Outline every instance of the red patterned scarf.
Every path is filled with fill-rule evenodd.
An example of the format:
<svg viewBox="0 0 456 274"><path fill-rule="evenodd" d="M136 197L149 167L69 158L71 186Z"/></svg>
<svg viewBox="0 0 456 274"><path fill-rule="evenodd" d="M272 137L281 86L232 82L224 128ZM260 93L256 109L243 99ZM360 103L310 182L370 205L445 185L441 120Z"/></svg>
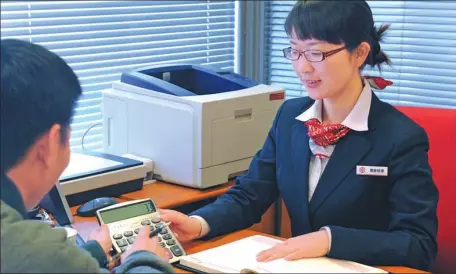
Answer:
<svg viewBox="0 0 456 274"><path fill-rule="evenodd" d="M324 125L316 119L311 119L304 124L308 127L308 134L311 139L319 146L326 147L326 146L335 144L338 140L346 135L350 130L349 128L343 125L339 124L332 124Z"/></svg>
<svg viewBox="0 0 456 274"><path fill-rule="evenodd" d="M311 119L304 123L308 128L308 136L319 146L325 147L329 145L334 145L339 140L347 134L350 130L349 128L341 124L332 124L324 125L317 119ZM371 88L380 89L382 90L388 86L393 84L393 82L384 79L380 77L367 76L363 76L368 82Z"/></svg>

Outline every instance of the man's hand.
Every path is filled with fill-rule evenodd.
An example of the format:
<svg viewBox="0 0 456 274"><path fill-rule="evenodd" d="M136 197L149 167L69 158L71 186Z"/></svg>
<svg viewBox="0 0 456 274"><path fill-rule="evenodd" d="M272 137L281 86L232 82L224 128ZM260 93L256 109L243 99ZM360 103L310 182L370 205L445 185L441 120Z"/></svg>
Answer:
<svg viewBox="0 0 456 274"><path fill-rule="evenodd" d="M177 211L164 209L159 209L160 215L162 221L171 223L170 228L174 233L178 241L182 243L188 242L199 237L202 229L201 222L197 219L188 217L188 216Z"/></svg>
<svg viewBox="0 0 456 274"><path fill-rule="evenodd" d="M155 254L159 257L166 261L169 260L167 255L165 249L161 247L159 242L158 237L149 238L150 230L150 226L145 226L140 229L138 234L135 239L134 243L122 254L121 258L121 262L124 262L127 257L131 254L137 251L148 251Z"/></svg>
<svg viewBox="0 0 456 274"><path fill-rule="evenodd" d="M106 224L102 224L98 229L94 231L89 235L88 240L94 240L98 242L104 251L106 255L108 255L110 250L112 247L112 243L108 226Z"/></svg>
<svg viewBox="0 0 456 274"><path fill-rule="evenodd" d="M326 231L322 230L322 231L315 232L288 239L282 243L277 244L273 247L269 249L262 251L256 255L257 261L261 262L265 262L283 258L286 260L295 260L303 258L308 258L321 257L326 255L329 251L329 237Z"/></svg>

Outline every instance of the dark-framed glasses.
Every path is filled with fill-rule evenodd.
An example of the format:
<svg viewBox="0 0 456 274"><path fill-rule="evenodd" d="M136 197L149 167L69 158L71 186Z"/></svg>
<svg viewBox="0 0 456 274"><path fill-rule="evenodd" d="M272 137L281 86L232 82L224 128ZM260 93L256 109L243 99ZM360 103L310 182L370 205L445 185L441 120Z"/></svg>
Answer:
<svg viewBox="0 0 456 274"><path fill-rule="evenodd" d="M294 61L298 60L302 55L310 62L320 62L324 60L328 57L337 53L345 49L346 47L344 46L330 51L324 52L323 52L319 50L315 50L299 51L290 47L283 49L283 54L285 58Z"/></svg>

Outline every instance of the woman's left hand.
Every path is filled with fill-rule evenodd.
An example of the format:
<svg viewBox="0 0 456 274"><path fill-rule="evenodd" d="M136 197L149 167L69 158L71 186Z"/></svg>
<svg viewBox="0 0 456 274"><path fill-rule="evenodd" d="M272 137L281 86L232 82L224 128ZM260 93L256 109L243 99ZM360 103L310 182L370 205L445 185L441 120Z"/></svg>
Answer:
<svg viewBox="0 0 456 274"><path fill-rule="evenodd" d="M287 240L282 243L277 244L270 249L264 250L257 254L257 261L261 262L265 262L283 258L286 260L294 260L304 258L308 258L321 257L326 255L329 251L329 236L327 231L323 230L314 232L291 238Z"/></svg>

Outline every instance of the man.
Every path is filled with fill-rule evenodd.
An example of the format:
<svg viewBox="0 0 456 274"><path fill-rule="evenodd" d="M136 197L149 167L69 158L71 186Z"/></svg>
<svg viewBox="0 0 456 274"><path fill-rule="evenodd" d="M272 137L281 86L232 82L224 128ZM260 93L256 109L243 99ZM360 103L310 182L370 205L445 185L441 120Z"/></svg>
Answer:
<svg viewBox="0 0 456 274"><path fill-rule="evenodd" d="M53 230L50 226L38 221L26 220L27 212L38 204L42 198L54 185L69 162L70 154L70 123L76 102L81 94L81 88L76 76L69 66L58 56L41 46L18 40L9 39L1 41L1 167L1 272L58 272L97 273L110 271L101 267L106 263L106 255L112 247L107 225L102 227L90 236L84 250L68 240L64 232ZM159 245L157 238L149 239L149 228L144 227L138 235L135 242L121 258L121 264L113 270L117 273L174 272L167 261L164 251Z"/></svg>

